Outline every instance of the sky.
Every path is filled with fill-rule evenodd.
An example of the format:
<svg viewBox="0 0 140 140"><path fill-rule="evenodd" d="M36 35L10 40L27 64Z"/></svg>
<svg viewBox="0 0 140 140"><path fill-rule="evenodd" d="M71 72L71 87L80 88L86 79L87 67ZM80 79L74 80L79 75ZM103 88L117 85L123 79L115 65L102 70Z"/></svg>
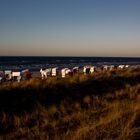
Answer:
<svg viewBox="0 0 140 140"><path fill-rule="evenodd" d="M114 56L123 57L140 57L140 0L0 0L0 56L106 56L110 57Z"/></svg>

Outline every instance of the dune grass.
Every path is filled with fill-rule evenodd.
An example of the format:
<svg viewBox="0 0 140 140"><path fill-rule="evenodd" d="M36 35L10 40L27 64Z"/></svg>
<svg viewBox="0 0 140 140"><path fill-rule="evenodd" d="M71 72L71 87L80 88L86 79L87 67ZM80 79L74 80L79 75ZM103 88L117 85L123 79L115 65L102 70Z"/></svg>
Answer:
<svg viewBox="0 0 140 140"><path fill-rule="evenodd" d="M36 79L32 79L28 81L23 81L20 83L8 83L0 85L0 139L15 139L13 140L19 139L23 140L26 139L31 140L35 139L40 140L106 140L140 140L140 68L132 68L125 70L98 73L88 76L82 75L78 75L73 77L69 77L64 79L58 78L49 78L46 80Z"/></svg>

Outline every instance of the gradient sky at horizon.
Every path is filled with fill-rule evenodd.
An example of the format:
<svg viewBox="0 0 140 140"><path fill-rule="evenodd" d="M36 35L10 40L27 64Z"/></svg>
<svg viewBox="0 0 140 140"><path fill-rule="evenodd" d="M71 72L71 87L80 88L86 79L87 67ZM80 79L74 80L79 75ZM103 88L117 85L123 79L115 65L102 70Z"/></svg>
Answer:
<svg viewBox="0 0 140 140"><path fill-rule="evenodd" d="M0 55L13 56L80 56L104 56L139 57L140 55L140 0L0 0Z"/></svg>

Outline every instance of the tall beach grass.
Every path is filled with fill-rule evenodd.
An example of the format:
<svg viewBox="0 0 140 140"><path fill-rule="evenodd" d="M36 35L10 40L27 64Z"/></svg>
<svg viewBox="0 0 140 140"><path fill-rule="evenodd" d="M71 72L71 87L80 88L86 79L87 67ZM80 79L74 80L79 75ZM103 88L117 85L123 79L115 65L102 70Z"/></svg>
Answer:
<svg viewBox="0 0 140 140"><path fill-rule="evenodd" d="M140 68L131 68L126 70L115 71L99 73L87 76L83 75L77 75L73 77L68 77L64 79L58 78L50 78L43 80L36 78L27 81L23 81L20 83L6 83L0 85L0 139L15 139L13 140L19 139L23 140L26 139L31 140L35 139L40 140L115 140L139 140L140 138Z"/></svg>

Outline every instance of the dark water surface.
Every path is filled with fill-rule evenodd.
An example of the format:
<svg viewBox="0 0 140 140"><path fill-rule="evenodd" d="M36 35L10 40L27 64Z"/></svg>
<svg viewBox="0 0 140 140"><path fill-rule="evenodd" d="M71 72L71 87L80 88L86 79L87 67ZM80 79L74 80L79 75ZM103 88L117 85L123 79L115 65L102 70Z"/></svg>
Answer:
<svg viewBox="0 0 140 140"><path fill-rule="evenodd" d="M57 66L59 67L63 66L70 67L78 66L81 67L85 65L93 65L97 66L106 65L117 65L124 64L135 65L139 65L140 63L140 56L139 58L135 58L117 57L31 57L33 56L27 57L10 57L4 56L6 57L0 57L0 70L13 69L17 69L21 70L26 69L34 70L38 70L41 68L53 67Z"/></svg>

